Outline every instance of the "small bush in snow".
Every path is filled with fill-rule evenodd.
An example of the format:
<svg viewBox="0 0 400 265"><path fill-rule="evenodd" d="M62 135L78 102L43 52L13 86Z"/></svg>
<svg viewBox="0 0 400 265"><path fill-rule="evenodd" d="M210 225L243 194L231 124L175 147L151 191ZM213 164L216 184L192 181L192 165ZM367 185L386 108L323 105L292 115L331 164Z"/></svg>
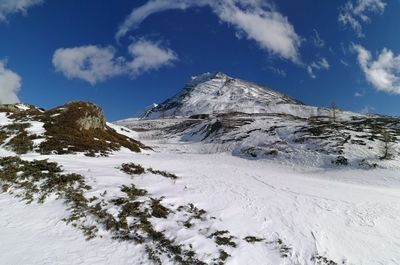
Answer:
<svg viewBox="0 0 400 265"><path fill-rule="evenodd" d="M140 165L132 163L126 163L121 165L121 171L122 171L129 175L139 175L145 173L145 169Z"/></svg>
<svg viewBox="0 0 400 265"><path fill-rule="evenodd" d="M349 165L348 159L346 157L342 156L338 156L335 160L332 161L332 164L339 165Z"/></svg>

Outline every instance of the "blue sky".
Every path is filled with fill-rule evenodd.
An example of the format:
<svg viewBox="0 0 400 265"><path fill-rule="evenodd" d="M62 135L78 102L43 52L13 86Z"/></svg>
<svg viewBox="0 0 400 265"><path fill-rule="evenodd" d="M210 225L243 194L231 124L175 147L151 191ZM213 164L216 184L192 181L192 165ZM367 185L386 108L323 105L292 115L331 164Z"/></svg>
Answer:
<svg viewBox="0 0 400 265"><path fill-rule="evenodd" d="M326 106L334 102L342 109L396 115L400 115L400 37L398 29L400 22L400 2L393 0L344 0L338 1L300 0L167 0L122 0L116 1L92 0L0 0L0 102L5 103L19 100L46 108L57 106L71 100L80 99L91 101L101 106L110 121L132 116L153 102L160 102L178 92L192 76L206 72L221 71L232 76L260 83L285 93L311 105Z"/></svg>

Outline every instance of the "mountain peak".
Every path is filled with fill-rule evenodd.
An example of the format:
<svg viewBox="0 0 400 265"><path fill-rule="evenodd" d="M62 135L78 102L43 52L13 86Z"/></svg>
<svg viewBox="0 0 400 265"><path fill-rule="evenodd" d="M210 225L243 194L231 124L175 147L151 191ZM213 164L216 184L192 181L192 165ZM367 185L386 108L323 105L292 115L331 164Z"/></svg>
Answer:
<svg viewBox="0 0 400 265"><path fill-rule="evenodd" d="M210 80L217 79L221 79L228 78L230 77L222 72L207 72L205 73L194 76L192 76L190 81L186 84L189 85L197 85L201 83L206 82Z"/></svg>
<svg viewBox="0 0 400 265"><path fill-rule="evenodd" d="M257 84L228 76L224 73L220 72L215 72L211 73L206 73L195 76L185 85L184 89L179 92L173 97L167 100L151 109L146 111L142 118L155 118L177 116L187 117L199 114L226 113L231 112L258 113L264 113L279 112L283 105L291 104L292 105L302 105L302 103L279 92Z"/></svg>

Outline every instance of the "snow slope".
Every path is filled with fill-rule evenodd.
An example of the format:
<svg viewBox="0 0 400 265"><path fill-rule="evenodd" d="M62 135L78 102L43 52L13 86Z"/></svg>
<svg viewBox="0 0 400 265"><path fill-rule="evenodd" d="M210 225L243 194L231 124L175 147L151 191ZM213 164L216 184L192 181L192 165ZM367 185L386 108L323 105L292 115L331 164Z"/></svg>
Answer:
<svg viewBox="0 0 400 265"><path fill-rule="evenodd" d="M109 158L92 158L74 155L41 157L62 164L66 171L82 174L94 189L87 196L107 190L111 197L120 185L132 183L148 190L154 197L163 197L163 205L180 205L191 203L206 210L214 218L207 222L207 231L199 225L186 229L176 223L172 214L168 219L153 219L155 227L182 244L192 244L196 252L203 253L202 257L208 264L213 263L206 257L217 251L213 242L208 236L214 231L228 230L235 237L236 247L224 247L229 256L225 264L329 264L317 262L311 258L320 256L340 264L398 264L400 243L399 225L400 221L400 178L397 170L376 170L370 171L349 169L319 170L299 167L295 169L269 161L250 161L223 154L206 155L166 153L138 154L122 151ZM56 200L51 200L42 205L34 203L29 206L7 194L0 194L0 234L0 250L4 264L152 264L147 258L143 245L114 241L107 235L86 242L81 232L59 220L67 215L66 206ZM132 178L116 169L121 163L130 161L149 167L170 171L178 175L179 179L174 182L150 174L146 174ZM290 249L286 257L281 257L278 239ZM249 236L263 238L262 242L248 243L240 239ZM36 155L26 155L24 159L40 158ZM162 264L176 264L166 258Z"/></svg>

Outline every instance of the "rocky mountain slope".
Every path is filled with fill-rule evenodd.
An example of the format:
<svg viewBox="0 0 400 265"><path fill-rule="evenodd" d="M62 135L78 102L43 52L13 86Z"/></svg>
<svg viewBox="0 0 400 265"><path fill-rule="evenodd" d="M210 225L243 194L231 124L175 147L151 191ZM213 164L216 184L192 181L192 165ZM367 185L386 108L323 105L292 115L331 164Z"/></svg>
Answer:
<svg viewBox="0 0 400 265"><path fill-rule="evenodd" d="M278 112L292 114L300 116L318 115L318 109L312 107L306 106L300 102L274 90L243 80L233 78L222 73L207 73L192 78L178 94L160 104L156 105L152 108L146 110L142 116L143 119L151 119L163 117L187 117L198 114L205 114L235 112L252 113L265 113Z"/></svg>

